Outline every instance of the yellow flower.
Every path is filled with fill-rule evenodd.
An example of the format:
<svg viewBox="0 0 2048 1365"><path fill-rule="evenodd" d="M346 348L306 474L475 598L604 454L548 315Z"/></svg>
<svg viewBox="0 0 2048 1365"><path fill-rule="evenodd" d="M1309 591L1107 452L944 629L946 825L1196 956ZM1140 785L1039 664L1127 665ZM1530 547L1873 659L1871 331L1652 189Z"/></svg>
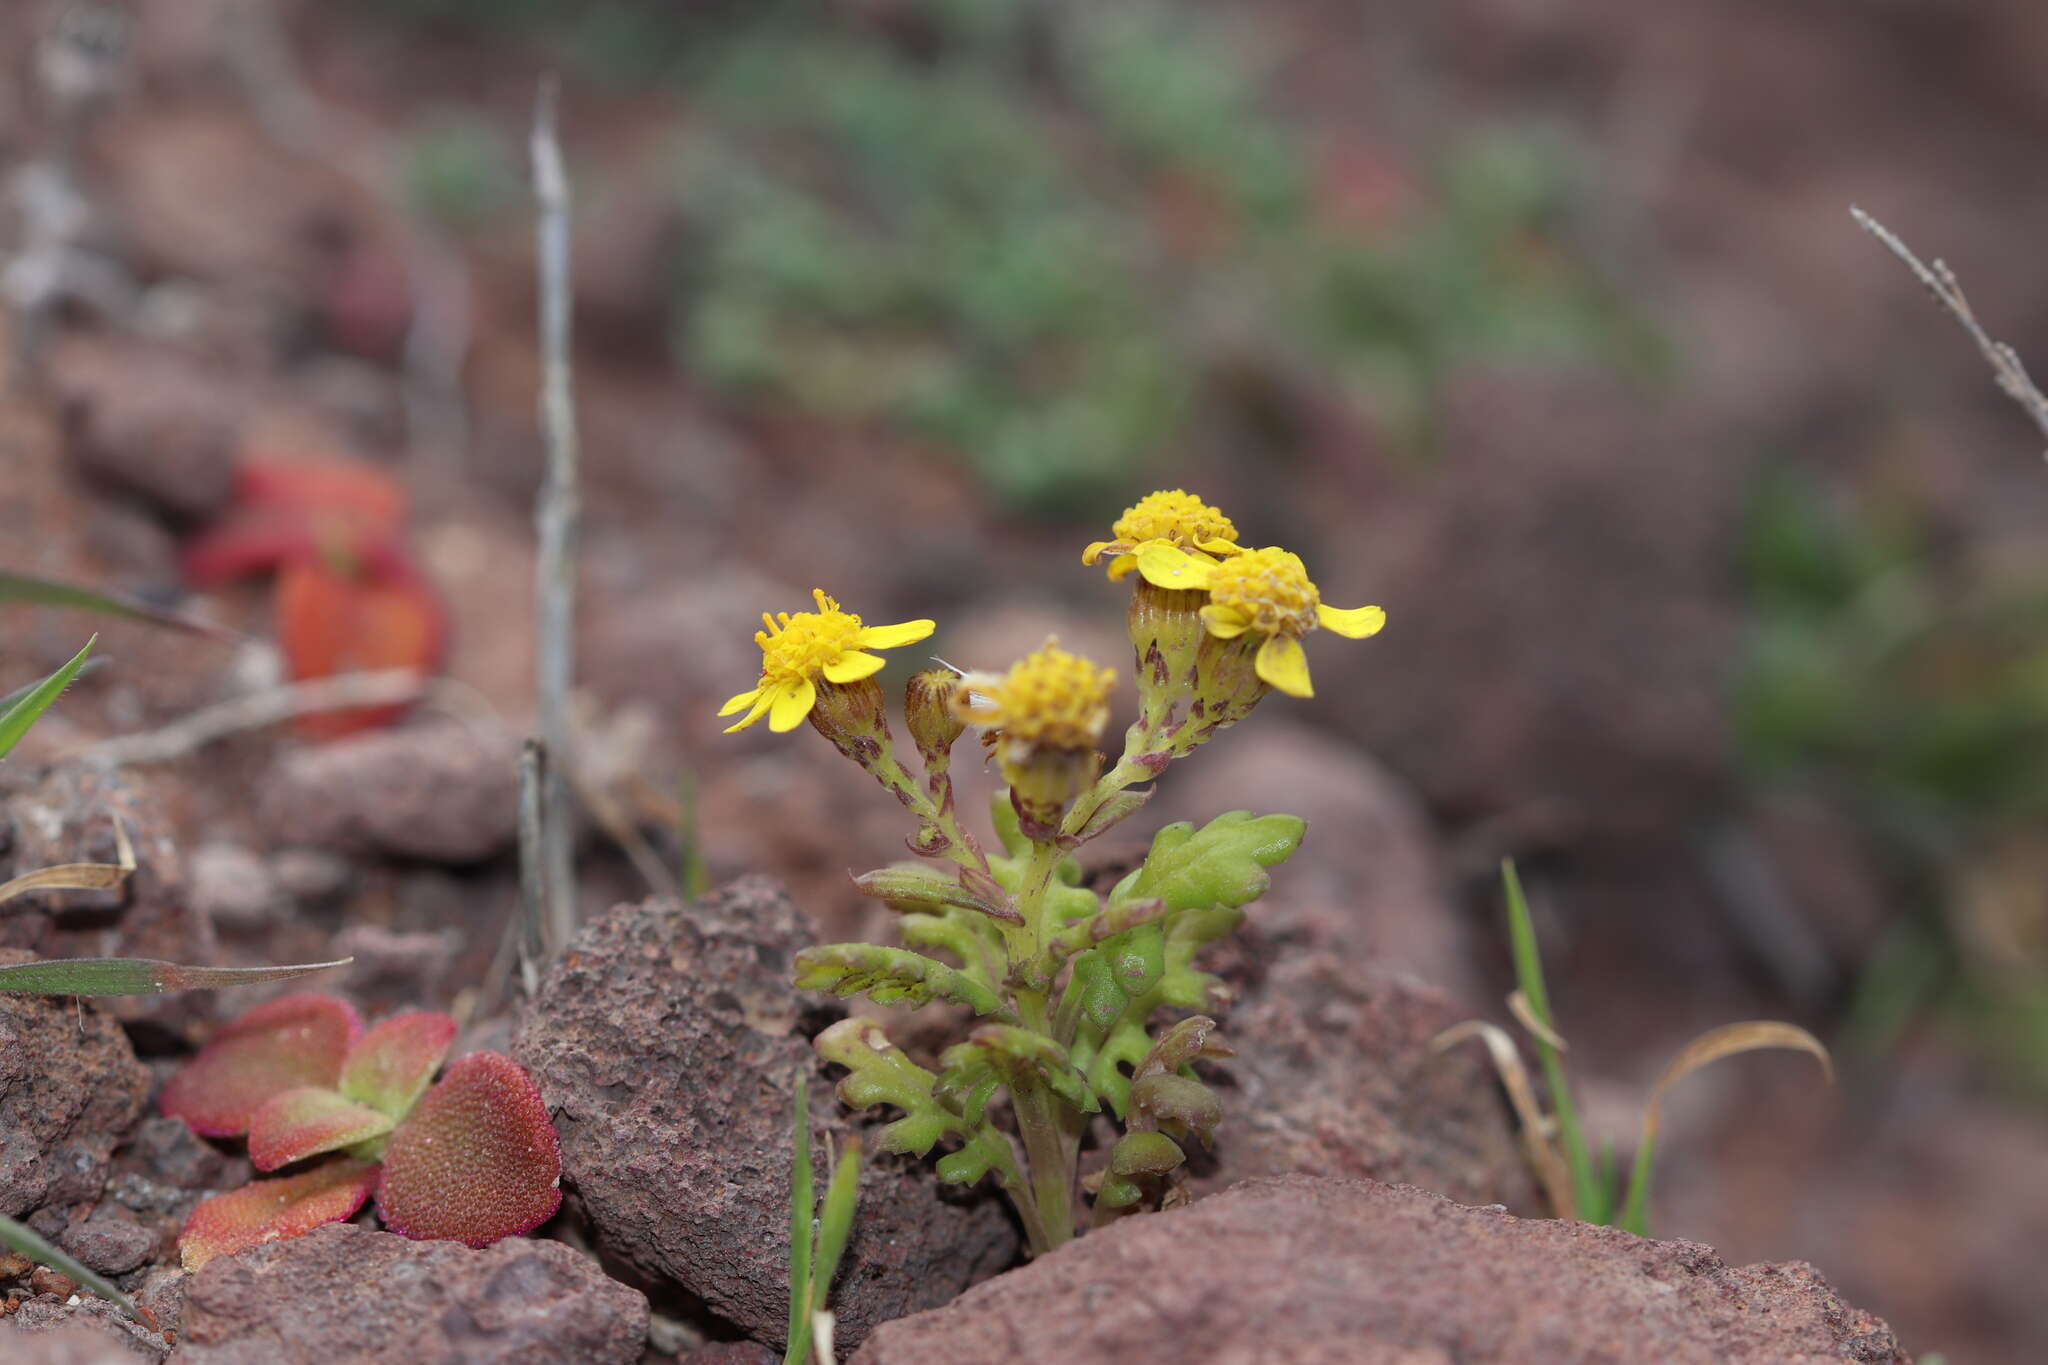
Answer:
<svg viewBox="0 0 2048 1365"><path fill-rule="evenodd" d="M934 622L928 619L866 628L859 616L841 611L836 601L814 588L817 612L763 614L765 629L754 636L764 655L758 687L730 698L718 713L723 718L745 709L746 715L725 732L745 729L766 714L773 732L787 732L802 723L816 705L818 680L839 686L865 680L884 666L885 660L864 650L893 648L921 641L934 632Z"/></svg>
<svg viewBox="0 0 2048 1365"><path fill-rule="evenodd" d="M1320 625L1352 639L1373 636L1385 623L1385 612L1375 605L1342 611L1323 604L1299 557L1277 546L1245 551L1219 562L1166 545L1142 547L1137 553L1138 569L1146 581L1163 588L1207 591L1210 600L1200 613L1210 636L1228 641L1250 632L1264 636L1254 661L1257 676L1275 689L1300 698L1313 695L1302 637Z"/></svg>
<svg viewBox="0 0 2048 1365"><path fill-rule="evenodd" d="M1109 695L1116 673L1058 647L1050 638L1043 647L1014 664L1005 674L969 673L952 696L955 713L963 720L1001 733L1005 745L1031 749L1088 750L1098 741L1109 717Z"/></svg>
<svg viewBox="0 0 2048 1365"><path fill-rule="evenodd" d="M1083 565L1094 565L1106 554L1113 556L1107 570L1110 579L1121 579L1137 566L1137 552L1147 545L1162 545L1218 558L1238 554L1235 525L1218 509L1187 492L1177 489L1151 493L1130 508L1114 523L1112 540L1092 543L1083 553Z"/></svg>

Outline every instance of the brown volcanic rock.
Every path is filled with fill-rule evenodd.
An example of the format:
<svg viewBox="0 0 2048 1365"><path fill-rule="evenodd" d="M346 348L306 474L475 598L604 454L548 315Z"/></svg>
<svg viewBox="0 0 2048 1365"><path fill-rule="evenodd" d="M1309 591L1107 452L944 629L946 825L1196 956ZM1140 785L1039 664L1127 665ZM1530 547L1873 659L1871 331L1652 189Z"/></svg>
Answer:
<svg viewBox="0 0 2048 1365"><path fill-rule="evenodd" d="M594 1262L557 1242L513 1237L478 1251L450 1241L415 1241L349 1224L330 1224L298 1237L215 1259L187 1282L176 1360L184 1365L325 1365L329 1362L393 1359L439 1363L576 1361L581 1365L633 1365L643 1354L649 1312L642 1294L605 1276Z"/></svg>
<svg viewBox="0 0 2048 1365"><path fill-rule="evenodd" d="M496 744L453 722L429 722L371 732L284 753L263 784L259 799L261 820L280 844L305 845L346 854L374 854L457 864L481 862L509 848L515 840L518 796L517 755L511 744Z"/></svg>
<svg viewBox="0 0 2048 1365"><path fill-rule="evenodd" d="M1304 1173L1349 1176L1420 1186L1465 1203L1497 1203L1535 1212L1542 1204L1493 1075L1476 1045L1440 1052L1430 1046L1436 1035L1471 1015L1444 994L1402 973L1369 963L1345 962L1325 951L1282 956L1247 999L1223 1016L1223 1036L1238 1052L1214 1071L1224 1102L1213 1157L1197 1157L1191 1184L1197 1194L1213 1193L1246 1178Z"/></svg>
<svg viewBox="0 0 2048 1365"><path fill-rule="evenodd" d="M758 1340L780 1342L786 1329L791 1087L799 1071L810 1070L813 1125L843 1134L855 1131L798 1024L815 1002L791 986L791 960L812 934L787 898L765 880L745 879L691 906L660 900L619 906L586 926L548 975L523 1021L513 1052L538 1082L561 1135L565 1189L590 1219L600 1248L647 1275L678 1283ZM841 1342L855 1344L876 1322L938 1305L1015 1258L1016 1233L991 1192L940 1186L927 1163L900 1156L873 1156L863 1164L859 1213L835 1297Z"/></svg>
<svg viewBox="0 0 2048 1365"><path fill-rule="evenodd" d="M149 1087L149 1072L137 1059L122 1028L95 1008L56 997L0 994L0 1215L17 1217L46 1205L70 1205L96 1199L106 1180L112 1150L142 1114ZM32 954L0 948L0 962L29 960Z"/></svg>
<svg viewBox="0 0 2048 1365"><path fill-rule="evenodd" d="M1413 1188L1344 1179L1298 1176L1250 1182L1173 1212L1130 1218L970 1291L949 1306L880 1326L853 1357L854 1365L908 1365L1055 1360L1072 1365L1148 1360L1200 1360L1207 1364L1458 1365L1654 1361L1662 1365L1778 1365L1833 1362L1903 1365L1907 1359L1885 1323L1844 1303L1811 1267L1797 1263L1728 1268L1704 1245L1653 1241L1582 1223L1521 1220L1495 1209L1469 1208Z"/></svg>

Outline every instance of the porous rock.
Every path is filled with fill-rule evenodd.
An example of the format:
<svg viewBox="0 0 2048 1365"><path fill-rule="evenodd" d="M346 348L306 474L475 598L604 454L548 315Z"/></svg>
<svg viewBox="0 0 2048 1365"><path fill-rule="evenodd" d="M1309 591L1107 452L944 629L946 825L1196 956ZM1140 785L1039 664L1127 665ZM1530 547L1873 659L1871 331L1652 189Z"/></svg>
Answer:
<svg viewBox="0 0 2048 1365"><path fill-rule="evenodd" d="M107 1275L124 1274L139 1267L155 1253L159 1240L155 1231L136 1222L112 1217L95 1217L64 1229L58 1240L61 1247L91 1269Z"/></svg>
<svg viewBox="0 0 2048 1365"><path fill-rule="evenodd" d="M225 385L177 361L168 361L144 347L106 352L87 351L83 374L75 359L68 394L75 415L71 451L83 472L145 502L184 523L200 522L224 509L233 493L242 402L229 397Z"/></svg>
<svg viewBox="0 0 2048 1365"><path fill-rule="evenodd" d="M1539 1211L1540 1200L1499 1087L1476 1043L1439 1051L1432 1040L1471 1014L1445 994L1397 970L1317 951L1274 960L1249 996L1222 1017L1224 1037L1237 1053L1214 1071L1224 1103L1213 1152L1194 1161L1190 1186L1198 1194L1211 1193L1251 1177L1307 1173L1348 1176L1417 1185L1466 1203L1500 1203L1520 1211Z"/></svg>
<svg viewBox="0 0 2048 1365"><path fill-rule="evenodd" d="M181 1365L320 1365L339 1360L401 1359L419 1364L576 1361L581 1365L631 1365L641 1359L649 1312L642 1294L605 1276L593 1261L556 1242L514 1237L477 1251L451 1241L415 1241L349 1224L329 1224L308 1234L213 1260L187 1281L177 1359Z"/></svg>
<svg viewBox="0 0 2048 1365"><path fill-rule="evenodd" d="M259 815L278 843L307 845L339 853L384 855L456 864L481 862L509 848L515 838L518 800L516 752L509 745L488 741L468 728L451 722L412 725L367 733L286 753L266 778L259 794Z"/></svg>
<svg viewBox="0 0 2048 1365"><path fill-rule="evenodd" d="M0 1359L11 1365L137 1365L141 1361L162 1361L169 1346L162 1336L126 1316L116 1305L96 1297L80 1296L75 1303L52 1295L40 1295L22 1302L18 1311L0 1322Z"/></svg>
<svg viewBox="0 0 2048 1365"><path fill-rule="evenodd" d="M812 937L789 900L764 880L745 879L690 906L660 899L616 908L585 926L547 977L523 1022L514 1051L539 1084L562 1139L565 1189L588 1216L601 1249L650 1276L678 1283L754 1338L779 1343L786 1329L792 1087L799 1072L810 1071L813 1131L853 1132L798 1025L817 1002L791 986L792 958ZM875 1323L944 1302L1015 1258L1016 1232L989 1192L940 1185L926 1162L899 1156L869 1156L862 1170L859 1213L835 1297L841 1343L856 1343Z"/></svg>
<svg viewBox="0 0 2048 1365"><path fill-rule="evenodd" d="M1786 1362L1904 1365L1907 1358L1884 1322L1843 1302L1812 1267L1797 1263L1728 1267L1705 1245L1645 1240L1613 1229L1572 1222L1520 1219L1496 1209L1467 1207L1414 1188L1340 1178L1292 1176L1257 1180L1170 1212L1129 1218L972 1290L945 1307L882 1325L852 1358L855 1365L897 1365L1055 1360L1071 1365L1147 1360L1200 1360L1210 1365L1289 1361L1290 1365L1463 1365L1651 1361L1666 1365L1781 1365Z"/></svg>
<svg viewBox="0 0 2048 1365"><path fill-rule="evenodd" d="M150 1078L120 1027L95 1008L57 997L0 994L0 1215L16 1217L44 1206L74 1204L96 1199L106 1179L111 1151L142 1113ZM0 963L27 960L32 954L0 949Z"/></svg>

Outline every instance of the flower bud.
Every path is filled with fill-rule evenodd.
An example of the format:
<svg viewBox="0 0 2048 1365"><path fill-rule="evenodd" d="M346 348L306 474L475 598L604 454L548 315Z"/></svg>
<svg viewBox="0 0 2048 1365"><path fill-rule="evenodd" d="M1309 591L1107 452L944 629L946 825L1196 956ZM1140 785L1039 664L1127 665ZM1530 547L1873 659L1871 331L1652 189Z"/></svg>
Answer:
<svg viewBox="0 0 2048 1365"><path fill-rule="evenodd" d="M905 720L910 733L927 765L944 759L966 726L954 709L954 697L963 683L958 670L943 667L918 672L907 681L905 692Z"/></svg>

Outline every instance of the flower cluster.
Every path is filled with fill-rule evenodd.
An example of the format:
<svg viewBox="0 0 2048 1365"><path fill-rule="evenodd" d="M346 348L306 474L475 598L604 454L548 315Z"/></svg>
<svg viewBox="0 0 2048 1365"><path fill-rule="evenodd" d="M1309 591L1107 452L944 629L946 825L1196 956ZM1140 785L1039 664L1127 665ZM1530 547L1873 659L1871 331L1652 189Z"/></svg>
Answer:
<svg viewBox="0 0 2048 1365"><path fill-rule="evenodd" d="M847 1019L818 1036L818 1054L846 1070L839 1094L850 1105L890 1104L904 1114L884 1130L884 1148L923 1154L943 1140L954 1147L937 1166L948 1180L998 1179L1018 1209L1035 1252L1071 1237L1080 1150L1091 1137L1091 1115L1110 1112L1124 1129L1089 1190L1098 1222L1167 1199L1190 1141L1209 1142L1221 1107L1194 1063L1228 1055L1207 1016L1192 1012L1154 1037L1151 1023L1160 1010L1199 1011L1220 1004L1220 983L1193 965L1200 948L1232 930L1302 834L1295 817L1229 812L1200 829L1174 824L1158 832L1146 861L1104 894L1086 887L1073 851L1140 809L1161 771L1249 713L1268 692L1312 696L1304 638L1319 629L1358 639L1379 631L1383 611L1328 607L1299 556L1278 547L1246 548L1231 518L1191 493L1170 489L1139 500L1081 558L1132 584L1127 616L1140 712L1114 762L1100 751L1117 673L1048 642L1004 671L924 670L907 681L904 716L925 773L918 782L896 757L874 652L927 639L931 620L872 628L817 589L814 611L764 617L760 680L719 712L784 733L806 721L895 795L919 824L909 848L926 860L862 873L855 887L900 911L904 949L845 943L804 950L796 964L799 985L914 1007L941 998L969 1007L979 1021L930 1071L901 1052L873 1019ZM961 824L950 777L951 747L968 726L980 730L1006 783L992 816L1000 849L986 850ZM989 1099L1005 1090L1018 1143L999 1130Z"/></svg>

